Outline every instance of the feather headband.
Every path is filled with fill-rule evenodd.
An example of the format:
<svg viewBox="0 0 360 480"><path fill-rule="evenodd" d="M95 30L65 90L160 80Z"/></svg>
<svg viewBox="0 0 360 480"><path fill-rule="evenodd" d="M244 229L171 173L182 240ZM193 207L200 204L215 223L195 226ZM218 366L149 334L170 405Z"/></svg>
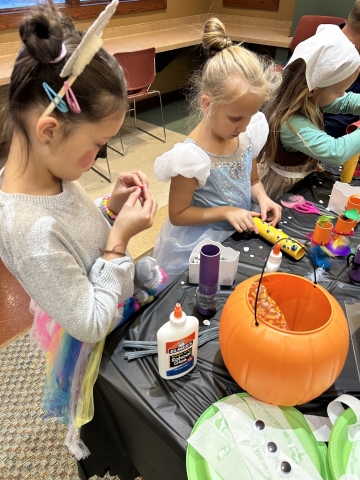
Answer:
<svg viewBox="0 0 360 480"><path fill-rule="evenodd" d="M60 74L60 77L69 77L67 82L69 88L74 83L76 79L83 71L103 45L102 34L105 27L117 8L119 0L113 0L100 15L87 31L82 40L64 66ZM43 113L41 117L48 116L60 102L66 92L66 88L64 85Z"/></svg>

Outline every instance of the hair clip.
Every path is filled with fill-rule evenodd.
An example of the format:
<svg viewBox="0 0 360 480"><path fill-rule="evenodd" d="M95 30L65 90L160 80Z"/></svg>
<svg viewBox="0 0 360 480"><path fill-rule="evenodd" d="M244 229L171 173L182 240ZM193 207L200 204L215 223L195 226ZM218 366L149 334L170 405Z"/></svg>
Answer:
<svg viewBox="0 0 360 480"><path fill-rule="evenodd" d="M286 461L283 461L278 465L277 472L281 477L288 478L292 473L292 469L290 463Z"/></svg>
<svg viewBox="0 0 360 480"><path fill-rule="evenodd" d="M57 63L61 61L66 55L67 52L66 47L64 43L62 43L62 46L60 54L54 59L48 62L51 63Z"/></svg>
<svg viewBox="0 0 360 480"><path fill-rule="evenodd" d="M70 109L73 113L77 114L81 113L81 109L75 95L72 90L68 82L64 81L65 92L66 98L67 103Z"/></svg>
<svg viewBox="0 0 360 480"><path fill-rule="evenodd" d="M261 420L256 420L254 424L254 428L256 433L261 435L265 434L266 427L264 422Z"/></svg>
<svg viewBox="0 0 360 480"><path fill-rule="evenodd" d="M277 457L279 454L280 453L276 443L275 443L271 441L265 444L265 453L268 457L273 458Z"/></svg>
<svg viewBox="0 0 360 480"><path fill-rule="evenodd" d="M67 113L68 112L68 108L65 101L45 82L43 82L42 85L47 95L50 100L55 106L57 109L63 113Z"/></svg>

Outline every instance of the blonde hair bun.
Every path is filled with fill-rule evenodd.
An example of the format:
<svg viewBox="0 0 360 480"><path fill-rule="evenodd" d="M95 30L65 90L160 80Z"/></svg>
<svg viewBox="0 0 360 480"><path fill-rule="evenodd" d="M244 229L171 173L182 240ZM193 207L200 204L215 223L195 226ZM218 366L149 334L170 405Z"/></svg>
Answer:
<svg viewBox="0 0 360 480"><path fill-rule="evenodd" d="M206 52L209 57L216 55L220 51L227 48L232 46L232 41L226 34L225 25L217 18L211 18L206 22L202 39L202 44Z"/></svg>

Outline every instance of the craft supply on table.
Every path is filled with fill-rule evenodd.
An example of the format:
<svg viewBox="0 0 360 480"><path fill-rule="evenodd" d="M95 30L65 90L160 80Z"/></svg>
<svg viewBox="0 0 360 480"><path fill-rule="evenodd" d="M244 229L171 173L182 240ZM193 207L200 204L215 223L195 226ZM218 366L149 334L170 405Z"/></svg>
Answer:
<svg viewBox="0 0 360 480"><path fill-rule="evenodd" d="M333 231L333 225L331 221L334 217L326 215L321 215L316 222L314 231L309 238L310 238L312 242L318 245L328 245L331 239L332 229Z"/></svg>
<svg viewBox="0 0 360 480"><path fill-rule="evenodd" d="M355 229L360 218L359 212L355 208L350 210L344 210L342 214L338 218L337 222L334 228L335 234L342 235L352 235Z"/></svg>
<svg viewBox="0 0 360 480"><path fill-rule="evenodd" d="M281 264L282 258L282 254L280 249L280 245L281 244L277 243L270 252L269 257L266 264L265 271L266 272L275 272L279 270Z"/></svg>
<svg viewBox="0 0 360 480"><path fill-rule="evenodd" d="M343 165L343 167L340 176L340 181L342 182L349 183L352 181L356 167L358 163L359 157L359 153L358 153L346 161ZM346 129L346 133L349 134L355 131L359 128L360 124L359 120L349 125Z"/></svg>
<svg viewBox="0 0 360 480"><path fill-rule="evenodd" d="M351 280L352 281L356 284L360 284L360 245L358 245L358 246L355 253L352 253L348 256L347 261L347 265L350 266L351 264L351 269L349 272L349 276Z"/></svg>
<svg viewBox="0 0 360 480"><path fill-rule="evenodd" d="M317 214L321 213L320 210L317 209L312 202L306 201L304 203L297 205L296 204L293 208L300 213L309 214Z"/></svg>
<svg viewBox="0 0 360 480"><path fill-rule="evenodd" d="M330 197L329 201L328 208L339 215L345 210L348 210L356 208L360 213L360 187L356 186L352 186L346 183L341 182L337 181L333 186Z"/></svg>
<svg viewBox="0 0 360 480"><path fill-rule="evenodd" d="M206 238L195 247L192 252L189 259L189 283L199 284L200 262L200 250L205 245L217 245L220 249L220 259L218 285L232 286L236 276L240 252L228 247L223 246L223 245L208 238Z"/></svg>
<svg viewBox="0 0 360 480"><path fill-rule="evenodd" d="M316 222L314 231L305 236L311 241L310 253L313 261L317 267L329 269L331 265L329 259L336 256L347 256L351 253L350 238L354 233L354 229L357 225L355 218L360 218L356 209L344 211L342 215L340 215L334 228L332 221L335 217L327 215L321 215Z"/></svg>
<svg viewBox="0 0 360 480"><path fill-rule="evenodd" d="M316 441L303 415L293 407L277 407L258 400L244 393L227 397L210 406L200 417L196 423L189 438L186 459L188 480L213 480L221 478L225 480L257 480L261 479L276 480L283 478L290 478L296 480L329 480L326 459L327 449L325 443Z"/></svg>
<svg viewBox="0 0 360 480"><path fill-rule="evenodd" d="M346 210L356 209L360 214L360 195L352 195L350 196L349 197L346 206Z"/></svg>
<svg viewBox="0 0 360 480"><path fill-rule="evenodd" d="M285 233L281 230L274 227L263 221L258 217L253 217L253 220L258 230L258 234L265 239L271 243L274 244L281 240L279 243L281 250L297 260L301 259L305 253L305 247L298 241L290 237Z"/></svg>
<svg viewBox="0 0 360 480"><path fill-rule="evenodd" d="M157 333L158 365L160 376L166 379L175 379L184 375L191 371L195 366L197 361L198 339L198 333L199 323L197 318L192 316L187 316L182 310L180 303L176 303L174 310L170 315L170 320L161 327Z"/></svg>
<svg viewBox="0 0 360 480"><path fill-rule="evenodd" d="M259 320L282 329L287 330L288 326L284 316L275 302L268 293L265 286L258 281L254 281L249 288L248 299L251 306L256 312L256 324L259 325Z"/></svg>
<svg viewBox="0 0 360 480"><path fill-rule="evenodd" d="M216 312L217 304L218 285L220 261L220 249L217 245L209 244L207 245L203 245L200 251L200 261L199 284L198 288L196 290L196 295L198 310L202 315L211 315Z"/></svg>
<svg viewBox="0 0 360 480"><path fill-rule="evenodd" d="M358 480L360 477L360 401L356 398L350 395L345 395L340 396L328 405L328 415L333 425L330 436L328 448L328 460L333 480ZM349 408L345 411L342 404L347 405Z"/></svg>
<svg viewBox="0 0 360 480"><path fill-rule="evenodd" d="M340 175L340 181L345 183L349 183L352 181L356 167L358 163L359 158L359 154L356 154L356 155L347 160L343 165L343 168Z"/></svg>
<svg viewBox="0 0 360 480"><path fill-rule="evenodd" d="M274 301L285 319L287 328L281 328L284 322L280 319L280 327L273 325L274 316L265 313L265 317L255 315L255 307L251 307L250 298L252 283L260 279L260 275L251 277L239 284L227 300L223 308L220 319L219 336L220 348L223 360L231 376L241 388L262 401L277 405L290 406L306 403L319 396L333 384L342 370L347 356L349 345L349 334L348 323L340 304L325 288L302 277L281 272L264 274L262 281L270 298Z"/></svg>
<svg viewBox="0 0 360 480"><path fill-rule="evenodd" d="M330 259L335 256L325 247L318 245L312 244L308 250L310 255L313 262L316 267L316 273L320 269L325 271L329 271L331 267ZM306 278L313 279L313 272Z"/></svg>
<svg viewBox="0 0 360 480"><path fill-rule="evenodd" d="M156 341L146 341L128 340L124 340L124 349L130 348L138 350L133 351L129 351L125 352L125 357L127 360L131 360L142 357L151 355L155 355L158 353ZM198 334L198 348L209 342L218 338L219 334L219 330L217 325L217 327L208 328L200 331ZM206 325L205 323L206 319L202 324Z"/></svg>
<svg viewBox="0 0 360 480"><path fill-rule="evenodd" d="M299 213L310 214L320 214L321 212L315 207L314 203L305 200L303 196L297 195L289 195L289 196L288 200L284 201L285 200L280 200L281 204L287 208L291 208L299 212Z"/></svg>

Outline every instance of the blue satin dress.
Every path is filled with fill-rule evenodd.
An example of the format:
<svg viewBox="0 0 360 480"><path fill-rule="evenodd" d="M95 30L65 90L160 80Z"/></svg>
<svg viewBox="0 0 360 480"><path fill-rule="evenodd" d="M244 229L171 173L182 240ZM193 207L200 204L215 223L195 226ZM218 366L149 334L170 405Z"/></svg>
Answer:
<svg viewBox="0 0 360 480"><path fill-rule="evenodd" d="M234 154L222 156L214 155L201 149L192 139L188 138L183 142L189 146L189 155L194 155L194 145L202 151L198 161L203 161L205 151L211 163L209 175L204 186L195 190L191 205L203 208L208 208L220 206L231 206L251 210L251 196L252 143L248 133L248 146L244 149L240 145ZM167 217L155 243L154 257L172 281L187 269L192 251L198 243L207 238L221 243L235 232L234 228L227 222L219 222L207 225L195 226L174 226ZM166 161L171 163L171 150L167 155ZM189 170L184 176L189 177ZM178 167L178 174L182 174L180 169Z"/></svg>

